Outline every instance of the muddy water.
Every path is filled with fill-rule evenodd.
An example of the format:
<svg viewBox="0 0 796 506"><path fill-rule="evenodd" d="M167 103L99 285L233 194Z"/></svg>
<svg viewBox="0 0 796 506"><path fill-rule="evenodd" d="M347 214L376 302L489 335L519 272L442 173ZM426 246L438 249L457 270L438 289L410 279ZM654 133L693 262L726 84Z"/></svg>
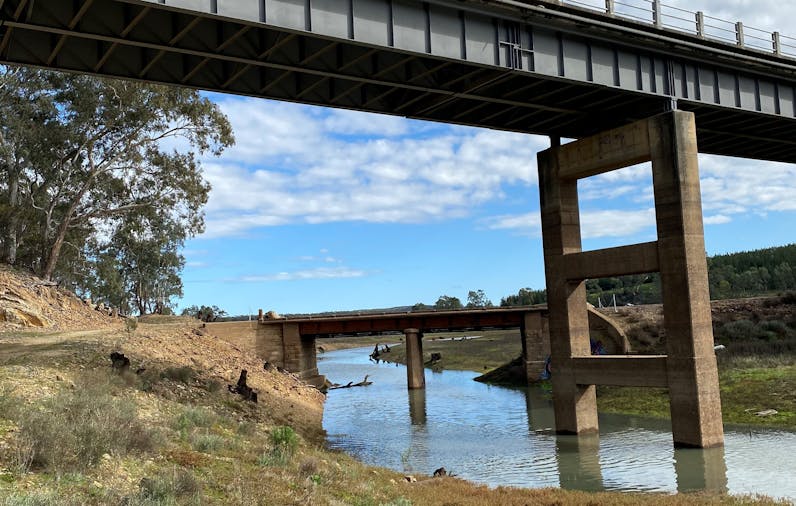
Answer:
<svg viewBox="0 0 796 506"><path fill-rule="evenodd" d="M338 383L360 380L369 373L372 386L330 391L325 405L324 424L330 446L350 453L366 463L412 473L429 474L441 466L468 480L493 486L548 487L589 490L684 492L701 490L724 491L735 494L756 493L796 500L796 433L725 427L725 448L706 450L673 450L669 422L628 416L600 415L600 437L555 436L552 431L554 420L550 395L538 387L515 389L491 386L472 381L476 373L452 371L436 373L426 370L426 390L407 391L405 367L384 363L377 365L368 361L369 348L335 351L319 356L319 371Z"/></svg>

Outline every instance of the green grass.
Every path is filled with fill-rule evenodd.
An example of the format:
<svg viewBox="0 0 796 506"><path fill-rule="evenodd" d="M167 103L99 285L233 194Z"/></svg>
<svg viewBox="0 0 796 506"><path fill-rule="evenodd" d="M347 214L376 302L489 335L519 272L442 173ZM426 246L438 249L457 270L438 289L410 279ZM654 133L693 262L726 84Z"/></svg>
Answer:
<svg viewBox="0 0 796 506"><path fill-rule="evenodd" d="M719 375L723 421L727 424L753 425L792 430L796 429L796 365L775 365L767 367L743 367L736 365L731 367L721 367ZM601 412L623 413L664 418L669 418L669 403L667 389L619 387L598 387L598 406ZM775 409L778 414L761 418L756 413L767 409Z"/></svg>

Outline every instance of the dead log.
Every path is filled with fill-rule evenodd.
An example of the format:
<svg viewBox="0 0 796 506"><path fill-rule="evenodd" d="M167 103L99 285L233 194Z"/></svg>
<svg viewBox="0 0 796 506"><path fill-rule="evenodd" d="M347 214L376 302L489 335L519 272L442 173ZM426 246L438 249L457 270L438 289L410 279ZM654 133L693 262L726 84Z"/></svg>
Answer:
<svg viewBox="0 0 796 506"><path fill-rule="evenodd" d="M236 385L228 385L228 390L232 393L240 394L245 400L257 403L258 399L257 392L247 385L247 370L242 370L238 381Z"/></svg>

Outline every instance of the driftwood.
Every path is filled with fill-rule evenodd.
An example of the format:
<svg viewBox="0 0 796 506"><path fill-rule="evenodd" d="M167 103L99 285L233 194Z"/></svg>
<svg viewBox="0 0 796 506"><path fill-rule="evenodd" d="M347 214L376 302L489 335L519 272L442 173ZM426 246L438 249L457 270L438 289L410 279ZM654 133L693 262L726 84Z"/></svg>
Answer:
<svg viewBox="0 0 796 506"><path fill-rule="evenodd" d="M247 370L242 370L238 381L236 386L228 385L228 390L232 393L236 393L242 396L246 400L256 403L258 402L257 392L253 389L247 385Z"/></svg>
<svg viewBox="0 0 796 506"><path fill-rule="evenodd" d="M363 381L356 383L350 382L346 385L334 384L328 388L330 390L347 388L358 387L362 387L367 386L372 384L372 381L368 381L369 375L365 375Z"/></svg>

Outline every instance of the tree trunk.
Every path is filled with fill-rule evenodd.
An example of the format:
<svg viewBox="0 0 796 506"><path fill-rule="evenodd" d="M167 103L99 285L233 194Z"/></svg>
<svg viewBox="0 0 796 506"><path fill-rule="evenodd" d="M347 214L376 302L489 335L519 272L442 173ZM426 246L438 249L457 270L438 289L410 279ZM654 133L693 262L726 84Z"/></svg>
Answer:
<svg viewBox="0 0 796 506"><path fill-rule="evenodd" d="M8 203L9 207L7 228L4 232L3 245L3 262L14 266L16 261L18 242L17 232L19 225L19 171L15 169L9 168L9 192Z"/></svg>

